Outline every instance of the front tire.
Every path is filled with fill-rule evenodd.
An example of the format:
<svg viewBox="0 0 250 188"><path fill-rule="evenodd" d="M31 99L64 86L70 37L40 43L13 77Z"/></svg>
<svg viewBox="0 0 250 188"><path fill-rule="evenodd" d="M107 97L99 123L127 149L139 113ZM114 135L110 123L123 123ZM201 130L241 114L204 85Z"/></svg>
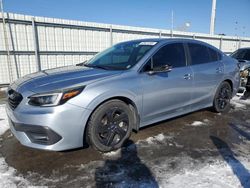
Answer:
<svg viewBox="0 0 250 188"><path fill-rule="evenodd" d="M132 125L134 116L132 111L127 104L122 101L118 100L111 100L102 104L95 110L91 116L87 126L87 140L90 145L96 149L102 152L108 152L120 148L123 144L129 137L131 133L132 129Z"/></svg>
<svg viewBox="0 0 250 188"><path fill-rule="evenodd" d="M214 111L219 113L228 112L230 109L230 101L232 97L232 89L231 85L227 82L225 82L225 81L221 83L216 92L213 103L213 107Z"/></svg>

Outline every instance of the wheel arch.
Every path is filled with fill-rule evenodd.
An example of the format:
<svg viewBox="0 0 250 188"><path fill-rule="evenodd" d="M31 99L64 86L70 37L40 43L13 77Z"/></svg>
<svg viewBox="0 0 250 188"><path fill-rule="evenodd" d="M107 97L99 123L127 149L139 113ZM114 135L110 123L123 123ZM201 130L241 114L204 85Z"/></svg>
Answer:
<svg viewBox="0 0 250 188"><path fill-rule="evenodd" d="M234 86L232 80L228 79L226 79L222 82L228 82L229 83L231 87L232 93L234 92L234 87L233 89Z"/></svg>
<svg viewBox="0 0 250 188"><path fill-rule="evenodd" d="M138 107L134 101L128 97L126 96L122 96L122 95L120 96L114 96L107 98L104 100L95 105L92 111L88 117L87 120L86 125L84 129L83 138L83 145L86 145L87 137L87 136L86 132L88 123L92 115L97 108L101 105L108 101L113 100L118 100L122 101L127 104L134 113L134 120L132 130L136 132L138 132L139 128L140 121L140 117L138 109Z"/></svg>

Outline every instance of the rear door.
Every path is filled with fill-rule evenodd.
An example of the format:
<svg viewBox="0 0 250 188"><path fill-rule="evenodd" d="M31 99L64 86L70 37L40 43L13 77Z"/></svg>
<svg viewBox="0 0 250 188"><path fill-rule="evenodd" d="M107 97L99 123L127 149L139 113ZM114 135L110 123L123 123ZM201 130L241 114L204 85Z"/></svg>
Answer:
<svg viewBox="0 0 250 188"><path fill-rule="evenodd" d="M212 48L208 46L198 43L189 43L191 42L187 43L187 47L189 50L190 64L194 75L193 80L193 87L192 102L194 105L193 107L197 109L197 108L201 108L206 107L210 105L213 99L215 90L218 85L222 80L224 75L224 65L222 61L221 60L221 56L219 52Z"/></svg>

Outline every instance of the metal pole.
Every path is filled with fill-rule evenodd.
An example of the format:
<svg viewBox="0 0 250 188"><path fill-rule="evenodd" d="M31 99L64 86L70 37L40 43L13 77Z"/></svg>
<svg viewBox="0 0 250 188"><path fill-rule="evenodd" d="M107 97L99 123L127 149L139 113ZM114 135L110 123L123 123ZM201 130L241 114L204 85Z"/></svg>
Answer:
<svg viewBox="0 0 250 188"><path fill-rule="evenodd" d="M222 50L223 38L221 36L220 40L220 44L219 49Z"/></svg>
<svg viewBox="0 0 250 188"><path fill-rule="evenodd" d="M10 37L12 49L13 51L13 56L16 70L17 78L21 77L20 76L19 71L19 69L16 56L15 51L15 46L13 36L12 27L11 29L11 25L9 22L8 24ZM7 17L9 20L9 15L7 12Z"/></svg>
<svg viewBox="0 0 250 188"><path fill-rule="evenodd" d="M215 22L216 10L216 0L212 0L212 8L211 13L210 28L210 34L213 35L214 35L215 26Z"/></svg>
<svg viewBox="0 0 250 188"><path fill-rule="evenodd" d="M162 38L162 31L159 31L159 38Z"/></svg>
<svg viewBox="0 0 250 188"><path fill-rule="evenodd" d="M41 65L39 52L39 48L38 35L36 26L34 16L32 19L33 36L34 45L35 49L33 50L35 50L35 54L36 60L38 71L41 71Z"/></svg>
<svg viewBox="0 0 250 188"><path fill-rule="evenodd" d="M7 33L5 25L6 24L5 19L5 17L3 7L3 2L4 1L0 0L0 5L2 17L3 22L3 26L4 36L5 46L7 53L7 63L8 67L9 81L12 82L13 80L12 72L11 68L11 64L10 53Z"/></svg>
<svg viewBox="0 0 250 188"><path fill-rule="evenodd" d="M239 37L238 49L241 48L241 38Z"/></svg>
<svg viewBox="0 0 250 188"><path fill-rule="evenodd" d="M172 9L171 16L171 38L173 38L173 34L174 22L174 13Z"/></svg>
<svg viewBox="0 0 250 188"><path fill-rule="evenodd" d="M110 46L114 45L113 44L113 36L112 25L110 25Z"/></svg>

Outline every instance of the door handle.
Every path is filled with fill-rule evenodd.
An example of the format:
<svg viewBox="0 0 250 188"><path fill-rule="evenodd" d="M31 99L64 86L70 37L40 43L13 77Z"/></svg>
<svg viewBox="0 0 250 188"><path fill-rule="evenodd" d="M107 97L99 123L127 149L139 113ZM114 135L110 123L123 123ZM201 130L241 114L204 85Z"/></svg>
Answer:
<svg viewBox="0 0 250 188"><path fill-rule="evenodd" d="M216 67L216 73L222 73L223 71L222 67L218 67L217 69Z"/></svg>
<svg viewBox="0 0 250 188"><path fill-rule="evenodd" d="M192 76L191 74L185 74L183 78L186 80L190 80Z"/></svg>

